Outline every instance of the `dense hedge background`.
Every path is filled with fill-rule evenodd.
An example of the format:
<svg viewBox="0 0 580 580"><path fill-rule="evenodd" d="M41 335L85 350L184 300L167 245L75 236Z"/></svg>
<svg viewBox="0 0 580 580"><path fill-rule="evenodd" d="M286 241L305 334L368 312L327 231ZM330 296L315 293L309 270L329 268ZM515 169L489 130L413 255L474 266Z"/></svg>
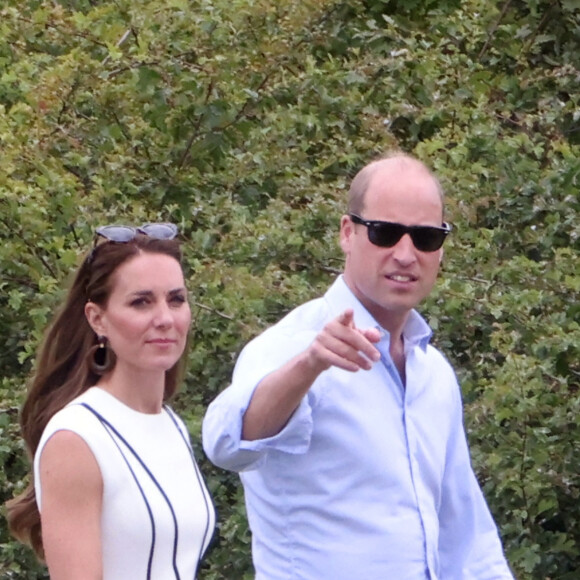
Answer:
<svg viewBox="0 0 580 580"><path fill-rule="evenodd" d="M436 331L436 341L456 367L462 383L473 462L503 537L508 558L519 580L580 579L579 409L580 405L580 103L580 0L177 0L4 0L0 9L0 407L0 502L22 490L28 469L18 432L18 414L40 336L61 296L70 272L90 245L95 225L164 219L178 223L184 235L195 319L188 379L175 404L199 442L201 418L209 401L227 385L235 358L244 343L297 304L322 292L343 265L336 236L349 179L363 164L389 148L399 147L425 160L440 175L448 195L448 218L456 226L448 245L440 283L423 310ZM196 445L219 511L219 534L201 576L209 580L251 579L250 542L238 477L213 468ZM48 577L29 550L11 541L3 517L0 524L0 578L24 580Z"/></svg>

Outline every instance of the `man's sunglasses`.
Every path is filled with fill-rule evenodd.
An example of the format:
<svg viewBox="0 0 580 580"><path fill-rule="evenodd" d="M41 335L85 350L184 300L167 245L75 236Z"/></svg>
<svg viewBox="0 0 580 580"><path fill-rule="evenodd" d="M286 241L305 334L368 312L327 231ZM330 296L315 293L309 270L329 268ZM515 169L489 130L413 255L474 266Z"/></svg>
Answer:
<svg viewBox="0 0 580 580"><path fill-rule="evenodd" d="M443 222L442 227L428 226L407 226L398 223L374 220L366 220L355 214L350 214L350 219L354 223L363 225L367 227L368 238L371 243L377 246L389 248L395 246L405 234L409 234L416 249L423 252L433 252L440 249L444 243L445 239L452 229L451 225Z"/></svg>

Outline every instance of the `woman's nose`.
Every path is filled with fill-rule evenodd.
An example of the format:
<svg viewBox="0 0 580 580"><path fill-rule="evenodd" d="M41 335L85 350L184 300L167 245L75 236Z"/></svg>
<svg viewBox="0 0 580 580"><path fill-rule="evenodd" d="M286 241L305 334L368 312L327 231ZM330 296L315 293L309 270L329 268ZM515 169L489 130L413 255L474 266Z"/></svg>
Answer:
<svg viewBox="0 0 580 580"><path fill-rule="evenodd" d="M154 321L157 326L168 326L172 324L173 320L172 314L168 304L163 302L158 305L156 309Z"/></svg>

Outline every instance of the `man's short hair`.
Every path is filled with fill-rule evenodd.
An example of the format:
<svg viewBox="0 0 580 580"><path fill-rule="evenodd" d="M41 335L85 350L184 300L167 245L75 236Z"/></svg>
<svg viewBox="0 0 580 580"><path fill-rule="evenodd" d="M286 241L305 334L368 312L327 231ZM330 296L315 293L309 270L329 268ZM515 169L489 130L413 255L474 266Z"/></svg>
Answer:
<svg viewBox="0 0 580 580"><path fill-rule="evenodd" d="M353 179L350 186L348 196L348 214L353 213L361 216L364 209L365 197L371 178L380 167L383 161L396 159L400 159L401 163L419 168L429 174L435 181L443 203L444 196L442 187L438 179L430 169L423 162L408 154L401 151L391 151L381 157L369 163L358 172Z"/></svg>

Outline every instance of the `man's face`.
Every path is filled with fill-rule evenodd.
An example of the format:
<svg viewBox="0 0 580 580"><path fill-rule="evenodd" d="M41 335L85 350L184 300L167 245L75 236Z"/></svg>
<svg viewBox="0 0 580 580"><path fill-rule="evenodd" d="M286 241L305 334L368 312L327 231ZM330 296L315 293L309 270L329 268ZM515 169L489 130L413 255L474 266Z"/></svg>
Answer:
<svg viewBox="0 0 580 580"><path fill-rule="evenodd" d="M354 224L348 216L343 216L341 223L341 246L346 256L344 277L349 287L365 307L386 330L393 330L402 326L410 310L416 307L431 291L436 280L443 251L423 252L416 249L409 235L405 234L394 246L389 248L373 245L368 239L367 226ZM378 220L399 223L405 225L423 225L440 227L442 223L442 201L436 182L428 173L412 164L388 160L380 165L370 179L361 217L367 220Z"/></svg>

